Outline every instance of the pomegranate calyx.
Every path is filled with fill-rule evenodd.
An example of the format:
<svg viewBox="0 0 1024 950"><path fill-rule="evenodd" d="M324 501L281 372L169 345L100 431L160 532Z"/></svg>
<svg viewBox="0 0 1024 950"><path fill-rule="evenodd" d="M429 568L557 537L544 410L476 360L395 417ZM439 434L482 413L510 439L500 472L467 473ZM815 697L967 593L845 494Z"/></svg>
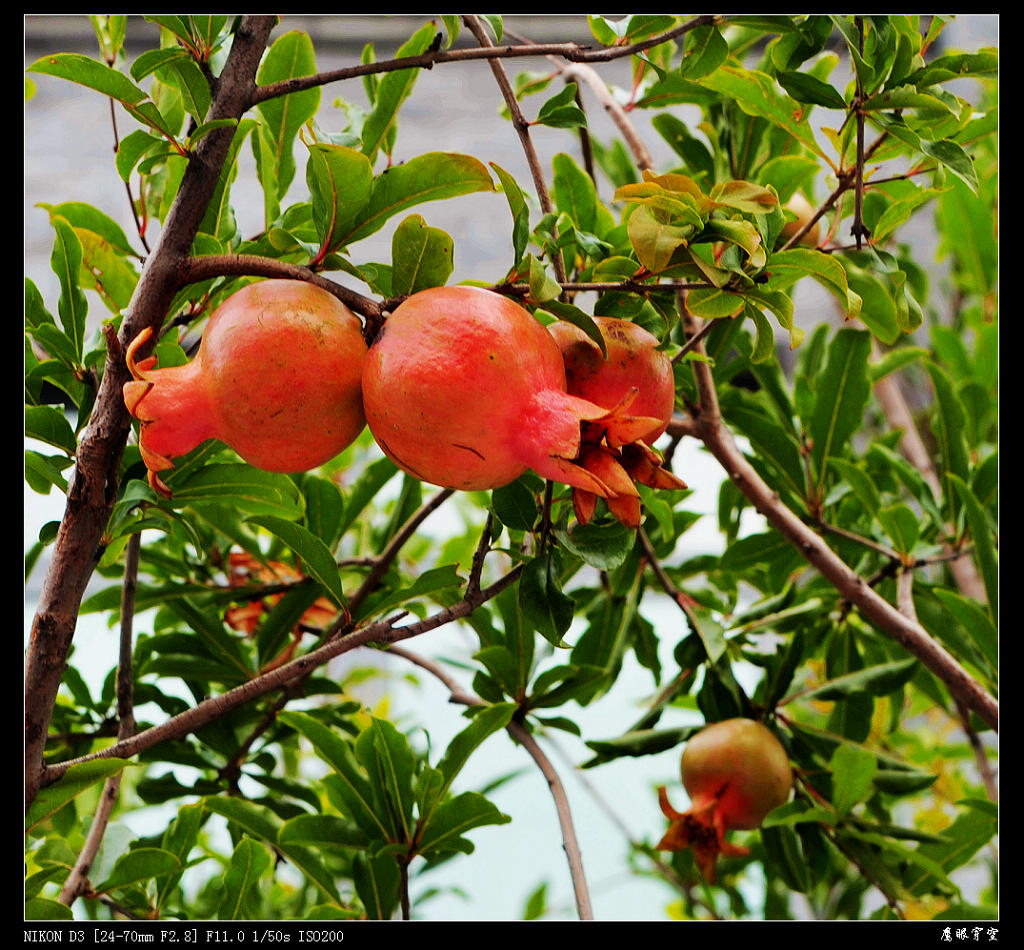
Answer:
<svg viewBox="0 0 1024 950"><path fill-rule="evenodd" d="M668 828L656 846L658 850L674 851L692 850L695 862L701 874L708 883L714 883L717 875L717 863L719 856L730 857L741 857L749 854L749 848L729 842L726 838L716 799L710 798L682 813L675 810L669 802L666 789L662 786L658 790L660 807L663 813L671 821Z"/></svg>

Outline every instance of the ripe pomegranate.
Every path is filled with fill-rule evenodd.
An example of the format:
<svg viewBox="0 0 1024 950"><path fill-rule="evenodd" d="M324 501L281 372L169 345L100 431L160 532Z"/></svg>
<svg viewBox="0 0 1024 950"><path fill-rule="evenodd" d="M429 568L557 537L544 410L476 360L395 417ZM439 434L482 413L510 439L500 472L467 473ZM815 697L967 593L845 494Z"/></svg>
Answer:
<svg viewBox="0 0 1024 950"><path fill-rule="evenodd" d="M612 448L639 440L651 445L665 432L672 415L675 399L675 385L672 364L666 353L658 348L659 340L640 325L625 319L597 316L594 320L605 342L606 357L594 341L575 325L561 321L548 327L563 355L568 391L608 409L620 411L620 429L607 429L607 439ZM652 418L655 423L644 429L643 423L631 424L638 417Z"/></svg>
<svg viewBox="0 0 1024 950"><path fill-rule="evenodd" d="M664 467L661 457L651 446L666 431L674 410L675 386L672 363L654 335L633 322L620 318L594 317L605 343L606 356L592 339L579 328L564 321L548 327L563 355L568 391L608 409L605 419L584 422L582 463L612 485L621 485L623 479L658 489L687 489L687 485ZM638 527L641 517L639 494L634 488L632 493L621 488L607 506L614 516L627 527ZM598 498L581 487L574 491L574 503L577 519L585 525L593 516Z"/></svg>
<svg viewBox="0 0 1024 950"><path fill-rule="evenodd" d="M761 723L745 718L732 718L706 727L688 741L681 759L681 778L691 801L691 808L681 814L670 805L665 787L659 788L659 805L671 824L657 847L662 850L677 851L692 847L698 867L707 881L714 881L717 855L736 856L747 854L749 849L728 842L724 836L729 829L753 829L759 827L768 813L788 800L792 783L792 772L785 749L771 731Z"/></svg>
<svg viewBox="0 0 1024 950"><path fill-rule="evenodd" d="M467 285L426 289L407 298L390 315L368 353L363 374L363 397L367 423L380 448L401 468L424 482L461 490L484 490L506 485L530 469L545 478L577 486L604 498L615 494L605 481L575 462L581 443L581 422L605 418L606 409L566 392L564 365L558 348L544 326L519 304L492 291Z"/></svg>
<svg viewBox="0 0 1024 950"><path fill-rule="evenodd" d="M129 346L126 360L134 380L123 386L123 397L130 412L141 421L139 445L151 485L164 496L171 493L158 474L173 467L171 459L187 453L207 439L216 438L233 448L246 461L267 471L300 472L328 461L350 444L366 426L359 387L366 350L360 319L329 292L302 281L275 279L251 283L224 301L210 317L195 359L181 366L155 368L156 356L136 361L136 352L152 335L148 327Z"/></svg>

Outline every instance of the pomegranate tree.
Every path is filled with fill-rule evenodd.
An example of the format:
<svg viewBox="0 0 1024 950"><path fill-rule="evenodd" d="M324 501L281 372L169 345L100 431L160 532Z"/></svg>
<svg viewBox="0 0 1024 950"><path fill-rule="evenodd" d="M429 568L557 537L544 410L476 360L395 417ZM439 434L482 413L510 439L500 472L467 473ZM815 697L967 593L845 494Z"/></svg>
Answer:
<svg viewBox="0 0 1024 950"><path fill-rule="evenodd" d="M606 501L611 512L623 524L635 528L641 520L640 500L635 481L657 489L686 489L686 484L664 467L662 458L653 448L654 443L668 428L675 404L675 384L672 363L656 337L634 322L620 318L594 317L605 344L605 352L578 327L563 321L549 327L563 355L568 391L609 410L604 419L584 422L581 457L585 466L617 486L616 495ZM584 524L593 517L598 497L582 488L574 490L574 506L578 520Z"/></svg>
<svg viewBox="0 0 1024 950"><path fill-rule="evenodd" d="M484 490L503 486L531 469L541 476L608 498L616 493L601 477L578 463L582 422L602 420L608 414L602 406L568 393L561 353L547 329L519 304L492 291L467 285L426 289L407 298L390 314L368 353L363 374L363 401L368 425L381 450L410 475L428 483L461 490Z"/></svg>
<svg viewBox="0 0 1024 950"><path fill-rule="evenodd" d="M670 805L665 787L659 788L660 807L671 824L657 847L662 850L677 851L692 848L698 867L707 881L714 881L717 855L743 856L749 849L726 841L726 833L731 829L748 830L758 828L768 813L786 802L792 786L792 773L787 753L775 735L763 724L747 718L733 718L710 725L689 739L681 759L681 779L692 803L688 811L679 813Z"/></svg>
<svg viewBox="0 0 1024 950"><path fill-rule="evenodd" d="M212 437L225 443L252 465L272 472L302 472L328 461L353 442L365 425L359 386L366 349L359 318L330 293L314 285L296 280L271 279L249 284L225 300L210 317L196 356L185 365L157 368L155 355L138 361L137 352L153 335L147 327L128 347L127 362L133 378L122 390L128 410L140 420L139 445L151 485L165 496L171 493L158 474L173 467L173 461Z"/></svg>

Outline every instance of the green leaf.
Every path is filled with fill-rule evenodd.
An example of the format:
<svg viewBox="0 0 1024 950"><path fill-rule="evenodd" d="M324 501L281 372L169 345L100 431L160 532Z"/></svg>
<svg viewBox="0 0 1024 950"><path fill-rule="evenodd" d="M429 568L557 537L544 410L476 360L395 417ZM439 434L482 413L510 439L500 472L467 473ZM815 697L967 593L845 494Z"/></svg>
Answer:
<svg viewBox="0 0 1024 950"><path fill-rule="evenodd" d="M989 612L973 598L966 597L955 591L935 587L933 594L949 613L967 632L989 665L991 671L998 670L998 630Z"/></svg>
<svg viewBox="0 0 1024 950"><path fill-rule="evenodd" d="M324 587L328 594L338 607L344 608L345 598L342 588L338 566L330 550L323 541L307 529L293 521L270 515L251 516L247 521L262 527L283 541L302 561L308 574Z"/></svg>
<svg viewBox="0 0 1024 950"><path fill-rule="evenodd" d="M282 843L278 839L283 822L270 808L244 799L221 796L210 796L203 799L205 810L223 817L245 832L276 847L307 879L321 890L334 905L341 905L342 901L337 891L334 875L325 865L318 850L297 845Z"/></svg>
<svg viewBox="0 0 1024 950"><path fill-rule="evenodd" d="M511 817L501 812L483 796L474 792L466 792L439 804L421 830L419 848L420 853L426 856L453 851L468 853L472 851L472 845L461 837L468 831L484 825L510 823Z"/></svg>
<svg viewBox="0 0 1024 950"><path fill-rule="evenodd" d="M687 79L696 80L711 73L725 62L729 54L729 45L717 27L709 25L692 30L688 36L682 59L679 66L679 75Z"/></svg>
<svg viewBox="0 0 1024 950"><path fill-rule="evenodd" d="M25 436L61 449L73 457L77 447L77 440L71 425L62 411L50 406L30 406L25 408L24 419L24 432Z"/></svg>
<svg viewBox="0 0 1024 950"><path fill-rule="evenodd" d="M588 766L600 764L611 759L625 756L636 757L657 754L677 747L697 731L700 727L687 726L657 730L653 728L632 730L613 739L605 740L587 740L586 745L597 754L598 759L587 764Z"/></svg>
<svg viewBox="0 0 1024 950"><path fill-rule="evenodd" d="M466 764L473 752L488 738L496 732L506 727L518 708L515 703L502 703L488 706L474 713L469 725L453 738L438 763L437 768L441 775L442 782L437 789L438 799L447 794L455 779Z"/></svg>
<svg viewBox="0 0 1024 950"><path fill-rule="evenodd" d="M408 842L412 841L414 796L413 792L414 756L406 736L398 731L390 722L374 717L369 726L360 733L354 744L355 755L365 768L371 784L383 806L377 809L378 816L387 823L389 841Z"/></svg>
<svg viewBox="0 0 1024 950"><path fill-rule="evenodd" d="M210 503L230 503L241 513L295 519L302 516L302 499L293 481L285 475L263 471L242 463L210 463L191 471L179 467L166 480L173 490L172 503L175 507L198 506Z"/></svg>
<svg viewBox="0 0 1024 950"><path fill-rule="evenodd" d="M562 590L562 583L560 575L560 557L550 549L527 562L519 581L519 604L524 614L543 637L556 647L564 647L563 635L568 631L574 616L574 603Z"/></svg>
<svg viewBox="0 0 1024 950"><path fill-rule="evenodd" d="M786 92L796 101L812 105L817 105L832 109L845 110L847 105L842 94L831 85L808 73L796 71L778 71L775 78Z"/></svg>
<svg viewBox="0 0 1024 950"><path fill-rule="evenodd" d="M28 67L28 71L54 76L79 84L108 96L117 101L138 121L153 128L173 141L174 136L160 112L144 91L133 83L122 73L82 54L72 53L58 53L41 58Z"/></svg>
<svg viewBox="0 0 1024 950"><path fill-rule="evenodd" d="M908 505L900 503L880 508L875 512L881 524L891 540L898 553L908 556L917 542L919 536L920 524L919 515L912 510Z"/></svg>
<svg viewBox="0 0 1024 950"><path fill-rule="evenodd" d="M394 233L392 243L392 296L402 296L409 295L428 288L443 286L451 275L454 268L453 260L454 244L450 235L442 230L429 227L420 215L410 215L399 224Z"/></svg>
<svg viewBox="0 0 1024 950"><path fill-rule="evenodd" d="M992 839L998 828L996 807L990 802L967 801L962 803L966 807L953 823L943 830L943 842L922 844L919 850L924 856L938 864L946 874L965 864L975 853ZM928 893L933 883L932 876L926 873L919 873L908 880L908 887L916 894Z"/></svg>
<svg viewBox="0 0 1024 950"><path fill-rule="evenodd" d="M812 698L824 701L839 701L853 696L865 694L877 696L883 696L894 692L910 680L917 670L919 664L915 657L871 666L836 677L802 694L806 698Z"/></svg>
<svg viewBox="0 0 1024 950"><path fill-rule="evenodd" d="M935 397L934 415L932 421L932 428L939 447L942 469L949 476L953 476L965 484L969 478L969 460L966 443L966 413L948 373L937 364L927 360L924 365L931 379ZM954 520L961 503L960 496L953 487L955 483L951 479L948 486L942 485L950 518Z"/></svg>
<svg viewBox="0 0 1024 950"><path fill-rule="evenodd" d="M57 217L52 219L55 232L55 240L50 260L51 268L57 276L61 289L58 305L58 312L66 337L72 342L77 364L81 363L84 353L84 338L88 304L80 284L80 273L82 262L82 245L70 224L63 218Z"/></svg>
<svg viewBox="0 0 1024 950"><path fill-rule="evenodd" d="M368 855L360 852L355 855L353 862L353 884L370 920L389 920L397 903L401 879L400 867L392 854L386 852L376 855Z"/></svg>
<svg viewBox="0 0 1024 950"><path fill-rule="evenodd" d="M318 848L336 847L341 848L364 848L367 843L366 836L348 821L331 814L303 814L284 822L277 839L284 844L296 844L314 846Z"/></svg>
<svg viewBox="0 0 1024 950"><path fill-rule="evenodd" d="M530 234L530 221L529 208L524 195L518 184L510 173L492 161L490 164L498 178L502 190L506 197L513 219L512 242L513 255L512 270L517 269L523 258Z"/></svg>
<svg viewBox="0 0 1024 950"><path fill-rule="evenodd" d="M874 776L877 769L877 761L874 755L867 750L847 743L840 743L833 753L830 764L832 775L832 803L839 817L843 817L859 802L865 799L870 793Z"/></svg>
<svg viewBox="0 0 1024 950"><path fill-rule="evenodd" d="M801 847L800 840L793 828L786 825L766 825L760 830L761 840L768 858L771 869L777 873L791 890L801 893L808 891L812 884L810 869Z"/></svg>
<svg viewBox="0 0 1024 950"><path fill-rule="evenodd" d="M234 849L222 878L222 886L217 917L222 920L245 920L254 919L260 914L260 897L258 890L261 877L272 867L273 858L265 846L244 835Z"/></svg>
<svg viewBox="0 0 1024 950"><path fill-rule="evenodd" d="M253 145L257 163L257 173L265 194L266 219L268 223L278 218L279 206L294 178L296 170L293 148L296 136L304 124L315 115L320 104L320 88L313 88L263 101L256 107L261 120L261 133L254 136ZM257 76L257 83L264 85L316 73L316 60L312 41L307 33L294 29L280 36L266 51Z"/></svg>
<svg viewBox="0 0 1024 950"><path fill-rule="evenodd" d="M626 528L617 522L613 523L601 523L591 522L585 525L574 523L565 529L556 529L556 536L569 552L583 560L587 564L600 570L611 571L621 566L628 558L636 545L636 532Z"/></svg>
<svg viewBox="0 0 1024 950"><path fill-rule="evenodd" d="M775 289L785 289L805 277L812 278L835 298L848 318L857 316L861 311L861 299L850 286L847 271L835 257L812 249L795 247L771 255L767 267L770 277L768 286Z"/></svg>
<svg viewBox="0 0 1024 950"><path fill-rule="evenodd" d="M419 67L388 72L381 76L377 83L372 110L363 123L362 134L362 151L372 162L393 131L400 107L411 93L420 73ZM436 34L436 25L429 21L398 49L395 59L425 53L434 41Z"/></svg>
<svg viewBox="0 0 1024 950"><path fill-rule="evenodd" d="M568 216L578 230L595 234L599 232L598 217L599 203L595 186L589 174L581 168L572 157L564 153L557 153L552 160L554 175L552 186L552 196L558 211Z"/></svg>
<svg viewBox="0 0 1024 950"><path fill-rule="evenodd" d="M425 570L414 579L410 584L402 586L385 594L379 599L369 600L365 609L358 613L358 619L362 620L371 614L384 613L412 600L432 595L444 601L446 593L455 593L465 584L465 580L459 575L457 564L446 564L435 568Z"/></svg>
<svg viewBox="0 0 1024 950"><path fill-rule="evenodd" d="M974 76L996 75L998 71L998 51L991 49L986 49L973 53L952 53L938 57L905 78L904 83L919 88Z"/></svg>
<svg viewBox="0 0 1024 950"><path fill-rule="evenodd" d="M26 814L25 825L26 833L31 832L43 822L50 818L65 805L79 795L131 765L131 761L115 758L102 758L70 766L59 780L47 786L40 791L30 805Z"/></svg>
<svg viewBox="0 0 1024 950"><path fill-rule="evenodd" d="M536 495L522 480L518 479L507 485L493 490L491 494L491 507L495 515L504 526L514 531L531 531L537 517L538 507Z"/></svg>
<svg viewBox="0 0 1024 950"><path fill-rule="evenodd" d="M806 121L804 108L794 99L780 92L771 76L765 73L735 66L723 65L699 81L701 85L736 103L746 114L764 119L782 129L806 149L826 161L827 157L817 143L810 123Z"/></svg>
<svg viewBox="0 0 1024 950"><path fill-rule="evenodd" d="M749 439L758 458L770 462L784 479L789 489L802 498L805 491L805 472L799 444L794 434L785 428L767 413L755 408L737 405L728 407L726 413L729 422L737 427Z"/></svg>
<svg viewBox="0 0 1024 950"><path fill-rule="evenodd" d="M998 556L993 529L981 504L971 489L962 478L952 472L947 472L947 477L952 483L965 513L974 549L974 558L980 570L992 617L998 617L998 599L999 579Z"/></svg>
<svg viewBox="0 0 1024 950"><path fill-rule="evenodd" d="M554 96L548 99L541 107L533 124L542 125L557 128L576 128L587 124L586 115L576 102L577 86L574 82L569 82Z"/></svg>
<svg viewBox="0 0 1024 950"><path fill-rule="evenodd" d="M377 815L373 788L357 761L350 743L343 739L328 727L309 714L292 711L279 713L280 721L303 735L312 745L317 754L333 768L335 774L325 779L325 785L343 801L345 807L341 809L367 836L369 840L384 841L386 834L386 826Z"/></svg>
<svg viewBox="0 0 1024 950"><path fill-rule="evenodd" d="M475 192L494 190L494 184L485 166L473 157L451 153L432 152L422 154L383 172L374 179L369 202L348 226L335 232L334 246L345 246L368 237L381 229L390 218L422 203L453 198Z"/></svg>
<svg viewBox="0 0 1024 950"><path fill-rule="evenodd" d="M177 856L163 849L146 847L130 850L118 860L105 880L94 889L99 893L109 893L119 888L142 884L153 879L180 871L181 867Z"/></svg>
<svg viewBox="0 0 1024 950"><path fill-rule="evenodd" d="M830 343L827 363L817 380L813 414L808 427L812 442L812 456L818 477L819 495L823 489L828 457L841 455L849 439L862 425L864 412L871 390L868 362L871 349L871 335L862 331L841 328Z"/></svg>
<svg viewBox="0 0 1024 950"><path fill-rule="evenodd" d="M306 170L306 182L310 192L313 219L324 250L330 252L349 244L354 223L358 221L368 206L374 188L372 166L366 156L353 149L338 145L319 143L310 146Z"/></svg>

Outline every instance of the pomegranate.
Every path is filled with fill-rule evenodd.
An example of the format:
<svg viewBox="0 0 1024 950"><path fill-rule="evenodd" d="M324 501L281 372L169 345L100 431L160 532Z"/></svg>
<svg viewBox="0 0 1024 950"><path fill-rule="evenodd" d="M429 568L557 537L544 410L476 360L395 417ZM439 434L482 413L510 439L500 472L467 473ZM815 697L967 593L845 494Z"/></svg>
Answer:
<svg viewBox="0 0 1024 950"><path fill-rule="evenodd" d="M210 317L195 359L181 366L155 368L156 356L137 361L136 352L153 334L148 327L129 346L126 360L134 380L123 385L126 408L140 421L139 445L152 487L166 496L171 493L158 474L173 467L172 458L185 454L209 438L220 439L256 468L279 472L305 471L329 460L354 441L365 425L360 389L362 368L367 350L359 318L330 293L314 285L296 280L272 279L249 284L225 300Z"/></svg>
<svg viewBox="0 0 1024 950"><path fill-rule="evenodd" d="M707 726L688 741L681 759L681 778L692 803L688 812L679 813L670 805L665 787L659 788L659 802L663 813L670 821L670 826L657 847L662 850L677 851L692 847L699 870L707 880L714 881L717 855L742 856L750 849L727 842L725 835L729 829L749 830L759 827L769 812L787 801L792 786L792 773L786 751L771 731L761 723L745 718L733 718Z"/></svg>
<svg viewBox="0 0 1024 950"><path fill-rule="evenodd" d="M543 325L517 303L493 291L469 286L427 288L410 296L391 313L369 350L363 374L363 397L367 423L381 450L406 472L423 481L458 490L487 490L508 484L530 468L542 477L581 488L603 498L615 493L600 477L577 463L583 422L604 419L606 409L566 391L564 365L558 347Z"/></svg>
<svg viewBox="0 0 1024 950"><path fill-rule="evenodd" d="M808 225L816 210L802 193L797 192L784 204L784 209L796 216L794 220L787 220L780 233L781 242L787 242ZM802 245L815 248L819 244L821 235L820 218L798 242Z"/></svg>
<svg viewBox="0 0 1024 950"><path fill-rule="evenodd" d="M563 355L568 391L610 410L619 408L623 423L639 417L654 418L655 424L641 432L633 425L623 425L620 430L609 430L606 437L612 447L639 440L652 445L666 430L674 409L675 385L672 364L656 337L637 324L625 319L597 316L594 320L605 342L606 357L594 341L575 325L562 321L548 327Z"/></svg>
<svg viewBox="0 0 1024 950"><path fill-rule="evenodd" d="M654 335L631 321L617 318L597 317L593 318L604 339L606 356L591 338L571 323L559 322L548 328L562 351L568 391L609 410L602 420L583 422L583 464L609 482L620 486L623 479L658 489L683 490L688 486L664 467L662 458L651 446L666 431L674 410L675 384L672 363ZM637 527L642 519L639 495L635 488L630 492L619 488L608 506L613 515L627 527ZM585 525L593 516L598 498L582 487L574 490L574 503L577 519Z"/></svg>

